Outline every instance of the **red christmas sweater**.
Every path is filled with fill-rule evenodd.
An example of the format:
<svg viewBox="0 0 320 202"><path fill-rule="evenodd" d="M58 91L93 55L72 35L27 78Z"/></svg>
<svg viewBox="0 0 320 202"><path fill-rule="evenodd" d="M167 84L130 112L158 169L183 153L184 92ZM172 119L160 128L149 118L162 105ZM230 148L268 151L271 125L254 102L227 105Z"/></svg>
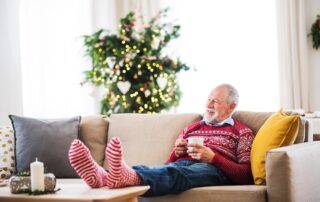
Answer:
<svg viewBox="0 0 320 202"><path fill-rule="evenodd" d="M251 171L250 160L250 156L251 146L254 136L251 129L250 129L242 123L234 119L234 125L232 126L228 124L221 126L211 126L206 124L202 121L195 122L186 127L180 134L178 138L182 138L186 139L189 137L204 137L204 145L208 147L214 151L215 155L211 163L213 165L220 169L225 175L225 176L235 184L252 184L253 182ZM175 153L173 149L167 161L167 163L173 162L181 160L187 160L196 161L186 154L186 156L176 157Z"/></svg>

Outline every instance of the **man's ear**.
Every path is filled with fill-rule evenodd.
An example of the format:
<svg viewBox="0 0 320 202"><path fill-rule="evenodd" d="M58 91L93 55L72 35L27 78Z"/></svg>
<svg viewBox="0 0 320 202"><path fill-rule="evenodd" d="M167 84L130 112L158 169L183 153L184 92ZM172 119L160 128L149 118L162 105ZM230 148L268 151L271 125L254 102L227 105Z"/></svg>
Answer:
<svg viewBox="0 0 320 202"><path fill-rule="evenodd" d="M237 104L234 102L230 104L230 107L232 111L236 108Z"/></svg>

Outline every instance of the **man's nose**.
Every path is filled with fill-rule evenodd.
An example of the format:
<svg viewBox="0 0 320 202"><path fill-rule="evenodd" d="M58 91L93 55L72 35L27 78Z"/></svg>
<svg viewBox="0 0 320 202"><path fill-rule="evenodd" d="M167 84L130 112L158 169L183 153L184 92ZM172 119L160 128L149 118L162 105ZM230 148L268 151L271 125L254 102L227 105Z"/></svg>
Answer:
<svg viewBox="0 0 320 202"><path fill-rule="evenodd" d="M206 105L208 108L212 108L214 106L212 101L210 100L208 100Z"/></svg>

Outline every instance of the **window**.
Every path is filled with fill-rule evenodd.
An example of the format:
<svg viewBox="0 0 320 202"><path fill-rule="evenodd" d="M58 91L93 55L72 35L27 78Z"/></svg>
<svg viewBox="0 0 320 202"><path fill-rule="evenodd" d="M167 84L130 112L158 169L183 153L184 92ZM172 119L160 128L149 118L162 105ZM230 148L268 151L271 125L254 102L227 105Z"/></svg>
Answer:
<svg viewBox="0 0 320 202"><path fill-rule="evenodd" d="M89 95L89 89L81 88L80 83L83 78L83 73L85 65L90 66L90 61L86 61L84 57L83 42L81 36L85 34L91 33L90 0L70 0L66 1L62 0L49 1L35 0L25 0L20 2L20 31L21 53L21 60L23 87L23 111L25 116L29 116L43 118L50 117L50 118L89 114L95 111L92 101L93 97Z"/></svg>
<svg viewBox="0 0 320 202"><path fill-rule="evenodd" d="M274 1L236 0L213 1L207 0L198 1L192 0L187 1L183 0L167 1L162 3L168 5L172 8L170 14L177 19L179 24L182 26L179 41L174 45L176 50L182 61L195 67L198 71L188 71L181 74L179 79L183 96L181 100L180 105L177 109L178 112L202 112L209 92L213 87L221 83L229 83L234 85L238 89L240 96L240 100L238 110L265 111L276 111L279 106L278 83L277 46L276 29L275 8Z"/></svg>

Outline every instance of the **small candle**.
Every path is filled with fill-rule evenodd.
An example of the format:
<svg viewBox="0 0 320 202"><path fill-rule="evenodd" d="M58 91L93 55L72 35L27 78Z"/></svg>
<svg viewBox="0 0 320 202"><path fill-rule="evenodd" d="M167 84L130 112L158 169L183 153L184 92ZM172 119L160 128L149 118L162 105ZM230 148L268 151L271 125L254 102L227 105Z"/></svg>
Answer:
<svg viewBox="0 0 320 202"><path fill-rule="evenodd" d="M44 166L42 162L39 162L37 158L36 157L36 161L30 164L31 178L31 191L33 192L37 190L38 191L44 191Z"/></svg>

